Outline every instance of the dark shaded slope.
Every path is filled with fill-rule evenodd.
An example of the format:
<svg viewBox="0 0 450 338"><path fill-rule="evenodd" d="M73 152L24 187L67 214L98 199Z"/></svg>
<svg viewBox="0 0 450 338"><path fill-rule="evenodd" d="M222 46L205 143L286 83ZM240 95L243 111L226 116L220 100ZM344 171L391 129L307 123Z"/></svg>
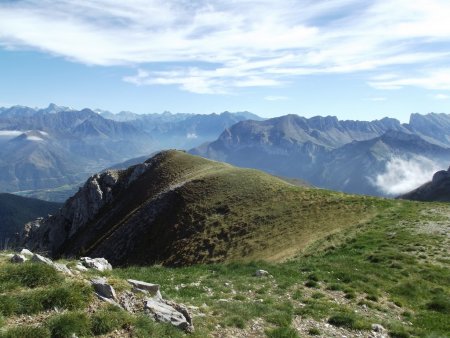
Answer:
<svg viewBox="0 0 450 338"><path fill-rule="evenodd" d="M49 214L55 214L62 204L43 201L31 198L27 198L5 193L0 193L0 244L4 245L5 241L15 239L15 234L22 231L24 224L38 217L45 217Z"/></svg>

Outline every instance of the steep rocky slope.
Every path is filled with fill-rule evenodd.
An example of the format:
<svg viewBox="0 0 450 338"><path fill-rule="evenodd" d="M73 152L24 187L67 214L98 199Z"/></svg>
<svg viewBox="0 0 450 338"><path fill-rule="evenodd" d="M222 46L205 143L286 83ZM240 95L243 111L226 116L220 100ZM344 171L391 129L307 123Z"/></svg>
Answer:
<svg viewBox="0 0 450 338"><path fill-rule="evenodd" d="M447 171L445 170L439 171L435 173L431 181L426 183L414 190L408 193L399 196L399 198L404 199L420 201L441 201L450 202L450 167Z"/></svg>
<svg viewBox="0 0 450 338"><path fill-rule="evenodd" d="M312 189L298 187L274 177L255 170L235 168L229 165L174 151L165 151L142 163L124 170L112 170L92 176L74 197L68 200L59 213L42 221L28 224L23 242L29 249L48 251L53 257L84 255L105 257L115 265L161 263L169 265L184 265L192 263L254 259L280 260L291 257L316 240L371 217L376 212L371 199Z"/></svg>

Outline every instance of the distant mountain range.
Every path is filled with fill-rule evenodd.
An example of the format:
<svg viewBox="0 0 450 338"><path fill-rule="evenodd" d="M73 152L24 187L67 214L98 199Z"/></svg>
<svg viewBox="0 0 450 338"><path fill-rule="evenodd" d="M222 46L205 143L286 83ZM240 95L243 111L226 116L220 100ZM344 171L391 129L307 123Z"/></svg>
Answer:
<svg viewBox="0 0 450 338"><path fill-rule="evenodd" d="M256 168L278 175L303 179L316 186L345 192L378 195L385 195L390 193L389 187L380 186L380 174L393 175L397 173L387 173L389 163L394 159L399 159L404 161L427 160L438 166L447 166L450 161L450 115L432 113L427 115L412 114L410 124L401 124L398 120L387 118L370 122L362 121L340 121L333 116L306 118L295 115L289 115L261 121L242 121L225 130L217 140L190 150L191 153L218 160L225 161L238 166Z"/></svg>
<svg viewBox="0 0 450 338"><path fill-rule="evenodd" d="M167 149L190 149L191 153L245 167L260 169L275 175L303 180L315 186L347 192L373 195L394 196L410 190L423 182L406 173L408 166L423 167L421 177L429 177L437 170L448 167L450 160L450 115L433 113L425 115L412 114L409 123L402 124L397 119L388 118L372 121L342 121L332 116L307 118L294 115L288 115L265 120L249 112L211 114L207 115L162 113L141 115L128 112L113 114L106 111L86 109L78 110L51 104L46 109L40 109L18 106L0 109L0 191L19 193L23 195L61 201L77 190L82 181L94 173L109 168L122 168L142 162L156 151Z"/></svg>
<svg viewBox="0 0 450 338"><path fill-rule="evenodd" d="M141 115L123 112L115 115L104 111L97 112L90 109L76 110L51 104L46 109L38 109L21 106L0 109L0 192L19 192L26 195L45 197L48 189L60 189L68 186L67 191L72 191L79 184L92 174L116 163L140 156L148 157L151 153L164 148L175 148L188 149L215 138L226 128L244 119L250 118L261 119L247 112L203 115L183 114L173 114L169 113Z"/></svg>
<svg viewBox="0 0 450 338"><path fill-rule="evenodd" d="M436 172L433 176L432 180L424 184L417 188L412 191L402 195L398 198L404 199L420 201L431 201L450 202L450 168L447 170L443 170Z"/></svg>

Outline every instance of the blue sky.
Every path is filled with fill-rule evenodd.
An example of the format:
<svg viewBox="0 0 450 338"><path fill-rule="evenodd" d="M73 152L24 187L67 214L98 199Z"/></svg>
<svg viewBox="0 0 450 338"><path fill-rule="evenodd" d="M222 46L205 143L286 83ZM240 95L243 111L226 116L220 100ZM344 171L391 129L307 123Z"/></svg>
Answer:
<svg viewBox="0 0 450 338"><path fill-rule="evenodd" d="M204 113L247 110L265 117L294 113L305 116L322 115L335 115L342 119L368 120L391 116L406 122L410 113L450 112L450 2L446 0L233 0L222 1L90 0L83 1L61 0L0 0L0 107L18 104L43 107L51 102L76 108L88 107L105 109L115 112L127 110L139 113L163 112Z"/></svg>

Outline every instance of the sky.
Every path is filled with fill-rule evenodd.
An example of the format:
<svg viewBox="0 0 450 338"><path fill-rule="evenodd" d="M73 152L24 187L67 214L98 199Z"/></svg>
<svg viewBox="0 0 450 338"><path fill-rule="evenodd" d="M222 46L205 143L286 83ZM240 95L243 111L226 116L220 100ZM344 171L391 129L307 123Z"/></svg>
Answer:
<svg viewBox="0 0 450 338"><path fill-rule="evenodd" d="M143 0L0 0L0 106L23 105L45 108L50 102L79 109L86 107L118 112L123 110L144 113L170 111L174 113L207 113L227 111L250 111L264 117L294 114L305 116L334 115L342 119L372 120L388 116L407 122L411 113L450 112L450 1L446 0Z"/></svg>

